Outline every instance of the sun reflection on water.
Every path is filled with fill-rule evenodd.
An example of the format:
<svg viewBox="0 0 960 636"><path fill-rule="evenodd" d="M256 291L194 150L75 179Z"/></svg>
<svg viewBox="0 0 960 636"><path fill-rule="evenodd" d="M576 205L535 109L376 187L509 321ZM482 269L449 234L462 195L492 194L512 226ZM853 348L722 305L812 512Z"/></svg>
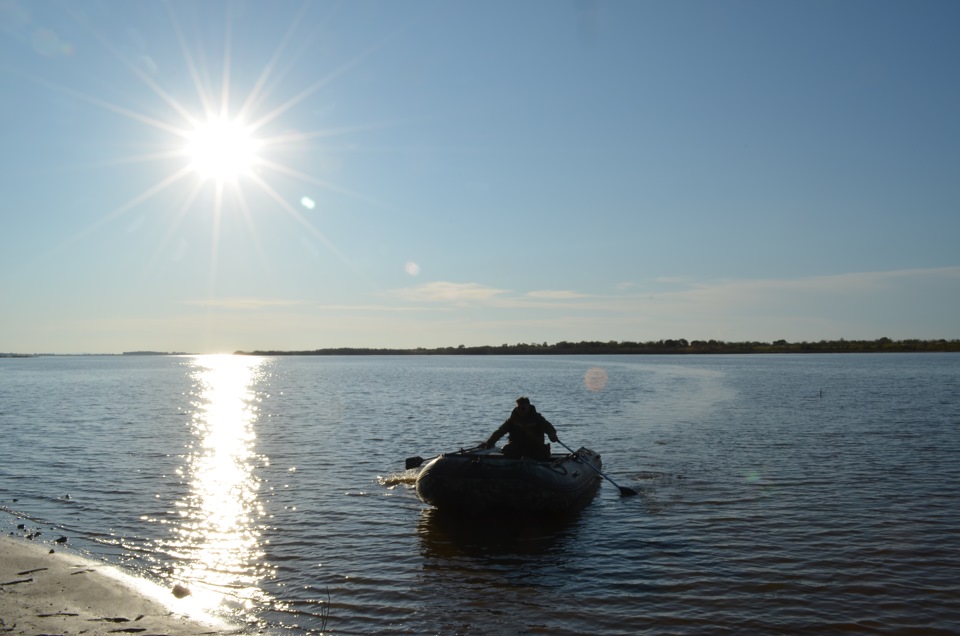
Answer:
<svg viewBox="0 0 960 636"><path fill-rule="evenodd" d="M174 576L190 590L191 602L208 609L250 610L268 600L259 583L266 575L259 520L265 514L259 496L260 481L256 469L267 464L267 458L256 452L256 424L258 420L258 399L253 385L263 372L264 359L245 356L212 355L193 358L192 363L195 396L191 426L193 434L182 476L189 486L187 497L178 503L179 520L175 548L179 563Z"/></svg>

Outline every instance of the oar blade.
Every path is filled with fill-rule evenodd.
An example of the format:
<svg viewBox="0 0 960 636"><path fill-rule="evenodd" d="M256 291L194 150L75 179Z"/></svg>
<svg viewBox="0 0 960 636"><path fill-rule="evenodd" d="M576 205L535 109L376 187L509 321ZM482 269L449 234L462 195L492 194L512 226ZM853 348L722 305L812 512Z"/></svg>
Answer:
<svg viewBox="0 0 960 636"><path fill-rule="evenodd" d="M422 457L417 456L413 457L405 459L405 469L409 470L415 468L419 467L423 464L424 460Z"/></svg>
<svg viewBox="0 0 960 636"><path fill-rule="evenodd" d="M638 495L638 492L628 487L618 486L621 496L625 497L630 496L634 496Z"/></svg>

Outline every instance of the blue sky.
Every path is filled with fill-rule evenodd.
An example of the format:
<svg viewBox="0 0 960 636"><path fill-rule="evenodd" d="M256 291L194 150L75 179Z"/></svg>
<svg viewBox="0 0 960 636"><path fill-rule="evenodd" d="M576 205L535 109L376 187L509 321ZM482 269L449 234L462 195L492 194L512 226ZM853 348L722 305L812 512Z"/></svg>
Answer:
<svg viewBox="0 0 960 636"><path fill-rule="evenodd" d="M202 352L340 347L422 347L592 340L717 339L731 341L960 337L960 38L960 5L955 2L817 1L233 2L36 2L0 1L0 236L0 351L78 353L145 349ZM211 122L246 135L203 146Z"/></svg>

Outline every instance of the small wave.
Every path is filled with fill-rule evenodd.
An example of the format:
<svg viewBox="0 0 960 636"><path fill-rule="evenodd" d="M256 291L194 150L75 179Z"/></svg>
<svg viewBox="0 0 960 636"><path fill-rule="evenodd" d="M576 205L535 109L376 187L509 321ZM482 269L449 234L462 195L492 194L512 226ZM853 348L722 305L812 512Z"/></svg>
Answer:
<svg viewBox="0 0 960 636"><path fill-rule="evenodd" d="M377 480L380 485L389 488L393 488L400 485L415 485L417 474L411 471L405 471L407 472L394 474L386 476L378 476Z"/></svg>

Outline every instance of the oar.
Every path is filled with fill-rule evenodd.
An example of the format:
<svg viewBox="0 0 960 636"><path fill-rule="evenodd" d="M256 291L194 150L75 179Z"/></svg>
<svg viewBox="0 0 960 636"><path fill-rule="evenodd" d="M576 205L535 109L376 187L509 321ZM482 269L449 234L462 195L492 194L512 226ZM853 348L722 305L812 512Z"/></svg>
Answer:
<svg viewBox="0 0 960 636"><path fill-rule="evenodd" d="M440 456L436 455L425 459L419 456L410 457L405 459L405 469L408 470L419 467L425 462ZM459 452L463 453L475 451L482 448L485 445L481 443L474 447L465 449L461 448Z"/></svg>
<svg viewBox="0 0 960 636"><path fill-rule="evenodd" d="M587 462L582 462L591 468L619 489L621 496L633 496L638 494L637 491L627 487L620 486L611 478L602 471L591 464ZM576 453L571 448L557 438L557 442L567 449L572 454Z"/></svg>
<svg viewBox="0 0 960 636"><path fill-rule="evenodd" d="M426 460L419 456L412 457L406 458L405 463L405 469L409 470L415 468L420 467Z"/></svg>

